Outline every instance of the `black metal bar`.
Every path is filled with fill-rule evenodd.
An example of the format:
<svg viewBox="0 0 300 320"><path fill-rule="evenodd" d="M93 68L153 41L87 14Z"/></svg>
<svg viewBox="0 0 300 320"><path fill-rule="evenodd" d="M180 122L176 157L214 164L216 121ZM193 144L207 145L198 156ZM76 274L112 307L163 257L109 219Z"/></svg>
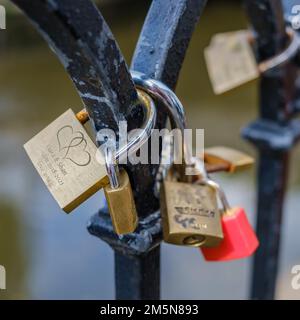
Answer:
<svg viewBox="0 0 300 320"><path fill-rule="evenodd" d="M142 72L149 77L160 80L173 89L175 89L179 74L186 52L189 43L196 24L208 0L153 0L137 45L131 66L132 69Z"/></svg>
<svg viewBox="0 0 300 320"><path fill-rule="evenodd" d="M151 6L140 36L131 66L134 70L142 72L148 76L162 81L174 89L176 85L179 74L186 52L188 45L196 24L207 1L199 0L154 0ZM146 299L159 299L160 295L160 247L156 246L145 255L129 258L122 253L118 252L115 253L116 268L116 294L117 298ZM159 208L158 200L154 195L154 189L155 177L158 169L157 165L141 166L141 169L132 173L134 180L140 179L139 189L141 198L137 198L137 206L146 214L150 214ZM166 115L159 111L158 115L157 128L165 127L166 123ZM154 178L145 183L147 175Z"/></svg>
<svg viewBox="0 0 300 320"><path fill-rule="evenodd" d="M141 217L139 227L135 233L119 239L110 229L105 209L101 210L98 216L93 217L88 228L90 232L106 241L116 249L115 257L116 261L115 271L116 275L116 294L117 298L138 299L159 299L160 260L158 259L160 252L159 243L162 237L160 215L156 212L159 208L159 201L154 195L155 178L159 165L137 165L135 169L127 168L132 179L138 188L134 190L137 207ZM162 80L174 90L188 44L200 15L207 1L183 0L178 1L168 0L154 0L151 6L138 43L132 63L132 69L142 72L148 76ZM166 115L159 111L157 125L158 129L166 126ZM125 270L131 270L131 272L122 272ZM131 278L134 274L135 280Z"/></svg>
<svg viewBox="0 0 300 320"><path fill-rule="evenodd" d="M280 235L283 205L287 179L289 153L294 144L299 138L299 122L292 120L293 112L290 107L295 97L296 68L292 61L288 61L284 66L268 72L261 76L259 88L260 100L260 118L243 130L244 137L253 142L259 151L258 177L258 194L257 231L260 242L260 246L255 256L252 280L252 287L251 298L256 299L273 299L275 295L279 256ZM261 61L271 57L283 50L287 46L289 39L285 31L286 27L281 0L245 0L246 10L257 36L256 40L257 58Z"/></svg>
<svg viewBox="0 0 300 320"><path fill-rule="evenodd" d="M173 89L175 89L178 78L190 39L200 15L206 4L207 0L154 0L151 6L144 24L134 55L131 66L132 69L143 73L149 77L160 80ZM138 169L130 174L139 186L139 197L136 197L137 208L142 208L143 215L147 215L159 209L159 201L154 195L154 188L156 173L157 175L158 165L140 165ZM161 112L159 107L158 112L157 128L163 128L166 124L166 114ZM147 178L152 176L152 179Z"/></svg>
<svg viewBox="0 0 300 320"><path fill-rule="evenodd" d="M100 237L112 245L116 250L115 256L116 260L116 294L118 298L137 299L159 299L160 260L158 259L160 252L159 243L162 237L160 219L160 215L156 212L159 208L159 201L154 195L155 178L159 165L139 165L133 170L127 168L132 180L136 182L138 189L134 190L136 197L136 204L141 217L138 230L134 234L125 236L121 239L117 238L109 228L105 214L105 209L100 212L98 217L93 218L89 226L89 231L93 234ZM207 1L183 0L178 1L168 0L154 0L151 6L138 43L132 63L132 69L142 72L148 76L162 80L174 90L188 44L200 15ZM166 115L159 111L157 125L158 129L166 126ZM131 270L129 274L122 271ZM136 280L130 279L134 275Z"/></svg>
<svg viewBox="0 0 300 320"><path fill-rule="evenodd" d="M24 0L12 0L32 21L39 32L53 49L70 76L92 119L96 131L106 127L118 131L117 121L126 119L132 123L131 106L137 101L137 94L125 61L111 32L102 16L91 0L53 0L49 1L45 0L28 1Z"/></svg>
<svg viewBox="0 0 300 320"><path fill-rule="evenodd" d="M254 261L254 268L252 288L252 299L273 299L276 291L276 280L278 269L280 241L281 225L283 209L284 193L285 195L289 157L289 152L277 152L262 149L260 152L260 161L258 169L258 216L257 231L261 244Z"/></svg>
<svg viewBox="0 0 300 320"><path fill-rule="evenodd" d="M140 299L148 300L159 299L160 295L160 255L160 251L157 246L144 256L136 256L126 255L115 252L115 263L116 285L116 299L121 300L127 299L142 300Z"/></svg>
<svg viewBox="0 0 300 320"><path fill-rule="evenodd" d="M141 34L139 40L132 63L132 69L142 72L148 76L154 78L161 80L174 89L176 85L178 77L188 44L201 12L205 5L206 1L172 1L161 0L157 1L153 1ZM160 275L160 248L154 240L153 244L155 247L145 255L138 257L129 258L124 256L124 253L115 252L116 262L116 290L118 298L129 297L133 299L159 299ZM148 166L141 166L141 170L135 174L145 173L140 177L141 198L137 200L137 206L142 205L145 213L150 213L158 209L159 206L158 201L153 192L155 180L153 179L145 183L145 176L155 176L158 169L158 165L150 165ZM118 275L125 270L135 270L136 279L132 282L125 280L125 287L124 284L124 276ZM158 112L158 118L157 127L161 128L165 126L166 118L162 112ZM137 174L134 179L138 179ZM122 268L118 263L122 263ZM151 277L146 275L151 273ZM129 289L128 284L132 287Z"/></svg>

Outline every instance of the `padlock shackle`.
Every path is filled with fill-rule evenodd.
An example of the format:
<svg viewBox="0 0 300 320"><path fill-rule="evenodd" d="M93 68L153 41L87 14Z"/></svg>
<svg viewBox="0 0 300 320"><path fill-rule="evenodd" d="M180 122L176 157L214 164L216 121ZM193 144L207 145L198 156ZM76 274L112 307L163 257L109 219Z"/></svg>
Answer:
<svg viewBox="0 0 300 320"><path fill-rule="evenodd" d="M275 55L270 58L258 63L257 67L260 74L262 74L270 70L281 66L287 62L291 60L291 58L295 56L299 50L300 42L300 38L298 34L295 30L290 27L286 27L286 33L289 39L288 46L282 51ZM256 35L252 32L254 31L247 30L241 31L247 38L248 42L252 45L255 43Z"/></svg>
<svg viewBox="0 0 300 320"><path fill-rule="evenodd" d="M119 188L120 185L118 177L119 173L119 170L118 165L115 160L114 152L113 152L112 148L107 147L106 149L105 147L105 163L106 167L107 175L109 179L110 185L112 189L116 189Z"/></svg>
<svg viewBox="0 0 300 320"><path fill-rule="evenodd" d="M218 195L223 207L223 214L225 214L231 210L231 207L228 200L226 195L222 187L217 183L211 179L209 178L206 179L199 182L202 184L205 184L211 187L217 191Z"/></svg>
<svg viewBox="0 0 300 320"><path fill-rule="evenodd" d="M137 89L139 99L146 108L146 120L141 133L129 141L127 145L116 151L115 157L117 162L126 155L129 149L133 152L137 151L149 138L152 130L155 126L157 112L152 97L158 101L165 108L171 123L172 129L176 128L180 130L182 134L182 146L184 167L189 167L194 168L198 175L206 179L207 175L203 159L202 163L198 158L192 156L192 152L189 145L185 144L184 137L184 131L187 127L184 107L174 92L163 83L157 80L147 77L140 72L132 71L131 72L132 77ZM83 124L87 122L89 118L85 109L77 113L77 119Z"/></svg>
<svg viewBox="0 0 300 320"><path fill-rule="evenodd" d="M205 166L200 164L199 160L192 156L192 152L190 149L189 145L185 144L184 137L184 131L187 127L185 112L184 108L182 104L174 92L163 83L157 80L150 78L139 72L131 71L131 75L136 86L138 88L145 91L161 104L164 108L169 117L172 128L176 128L181 130L182 136L182 142L183 158L184 166L187 167L187 166L195 168L200 175L206 177Z"/></svg>
<svg viewBox="0 0 300 320"><path fill-rule="evenodd" d="M157 80L147 77L141 73L135 71L131 71L131 75L136 86L138 88L145 91L153 97L161 102L165 108L165 110L168 114L171 124L173 128L178 128L183 131L186 127L186 120L185 111L183 106L180 101L177 97L174 92L163 83Z"/></svg>
<svg viewBox="0 0 300 320"><path fill-rule="evenodd" d="M156 122L157 112L155 104L150 95L141 90L137 90L139 100L145 108L146 112L145 121L141 127L138 134L128 141L126 145L116 150L115 157L116 162L118 163L122 160L127 157L128 150L133 153L140 149L149 138L151 135L152 131L155 127Z"/></svg>
<svg viewBox="0 0 300 320"><path fill-rule="evenodd" d="M259 63L258 65L258 69L261 74L264 73L269 70L279 67L287 62L291 60L292 57L296 55L299 50L300 44L300 38L297 32L291 28L287 26L286 31L286 32L290 40L289 44L288 44L287 48L278 54L266 60Z"/></svg>
<svg viewBox="0 0 300 320"><path fill-rule="evenodd" d="M151 135L153 129L155 128L157 113L156 107L153 100L148 94L141 90L137 89L139 101L143 106L146 112L145 121L143 125L140 129L138 134L128 141L126 145L119 148L113 154L114 158L114 162L118 163L122 160L126 159L129 149L131 153L133 153L140 149L143 145L148 140ZM76 114L77 120L83 125L88 122L90 118L86 109L83 109ZM99 148L97 151L100 152Z"/></svg>
<svg viewBox="0 0 300 320"><path fill-rule="evenodd" d="M139 101L144 107L146 112L145 121L142 127L140 132L129 141L123 148L117 149L114 156L117 163L124 159L127 155L129 149L133 153L140 149L144 143L148 140L151 135L152 131L155 127L157 112L154 102L151 97L141 90L137 90ZM76 114L76 117L81 124L83 125L88 122L90 118L86 109L84 108Z"/></svg>

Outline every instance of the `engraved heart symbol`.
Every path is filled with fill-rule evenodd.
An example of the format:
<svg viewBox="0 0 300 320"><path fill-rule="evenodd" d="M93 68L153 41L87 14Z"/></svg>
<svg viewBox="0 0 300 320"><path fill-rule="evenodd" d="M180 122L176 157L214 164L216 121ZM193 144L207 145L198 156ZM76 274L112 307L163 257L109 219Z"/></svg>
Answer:
<svg viewBox="0 0 300 320"><path fill-rule="evenodd" d="M60 152L64 152L63 159L68 159L73 163L78 166L87 166L91 161L91 157L90 152L86 151L87 143L86 139L84 137L83 133L79 131L74 131L72 126L67 125L57 130L57 138L59 150Z"/></svg>

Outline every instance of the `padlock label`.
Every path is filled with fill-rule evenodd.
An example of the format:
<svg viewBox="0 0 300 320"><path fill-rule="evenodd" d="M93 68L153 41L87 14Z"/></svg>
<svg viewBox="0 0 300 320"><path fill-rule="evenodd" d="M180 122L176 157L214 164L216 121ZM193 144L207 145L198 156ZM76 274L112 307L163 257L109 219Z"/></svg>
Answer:
<svg viewBox="0 0 300 320"><path fill-rule="evenodd" d="M80 123L71 108L53 122L24 145L26 151L42 179L62 209L68 213L107 183L106 170L104 166L99 164L96 159L96 155L97 147L90 138L84 128Z"/></svg>

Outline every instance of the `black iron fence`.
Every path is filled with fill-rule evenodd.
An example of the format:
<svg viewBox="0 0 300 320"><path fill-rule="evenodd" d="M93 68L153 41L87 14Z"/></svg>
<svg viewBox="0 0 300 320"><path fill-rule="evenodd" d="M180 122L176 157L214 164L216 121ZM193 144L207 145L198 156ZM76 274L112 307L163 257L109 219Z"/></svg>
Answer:
<svg viewBox="0 0 300 320"><path fill-rule="evenodd" d="M34 1L20 0L11 0L22 9L55 52L69 74L90 115L96 131L106 127L117 131L118 120L126 119L132 129L142 125L142 115L130 108L137 100L137 93L128 68L116 41L100 12L91 0L38 0ZM260 99L259 118L247 126L243 131L243 136L254 144L259 150L258 183L258 216L257 230L261 245L255 257L251 298L264 299L274 297L278 264L282 210L287 179L289 155L293 146L297 141L300 133L300 122L294 119L299 110L298 93L296 83L299 60L293 59L282 66L262 75L259 85ZM158 165L128 165L126 168L129 174L140 219L140 223L136 232L119 239L113 231L107 209L103 209L92 218L88 226L89 232L107 242L115 251L116 299L160 299L160 244L162 237L158 200L153 193ZM139 38L131 65L131 69L142 72L148 77L160 80L175 90L181 67L193 32L206 4L206 0L153 0ZM286 30L287 22L282 3L278 0L245 0L244 5L250 24L256 35L256 54L259 62L275 55L284 49L288 41ZM158 110L157 128L164 128L166 124L166 115ZM290 9L293 1L288 1L283 4L287 13Z"/></svg>

